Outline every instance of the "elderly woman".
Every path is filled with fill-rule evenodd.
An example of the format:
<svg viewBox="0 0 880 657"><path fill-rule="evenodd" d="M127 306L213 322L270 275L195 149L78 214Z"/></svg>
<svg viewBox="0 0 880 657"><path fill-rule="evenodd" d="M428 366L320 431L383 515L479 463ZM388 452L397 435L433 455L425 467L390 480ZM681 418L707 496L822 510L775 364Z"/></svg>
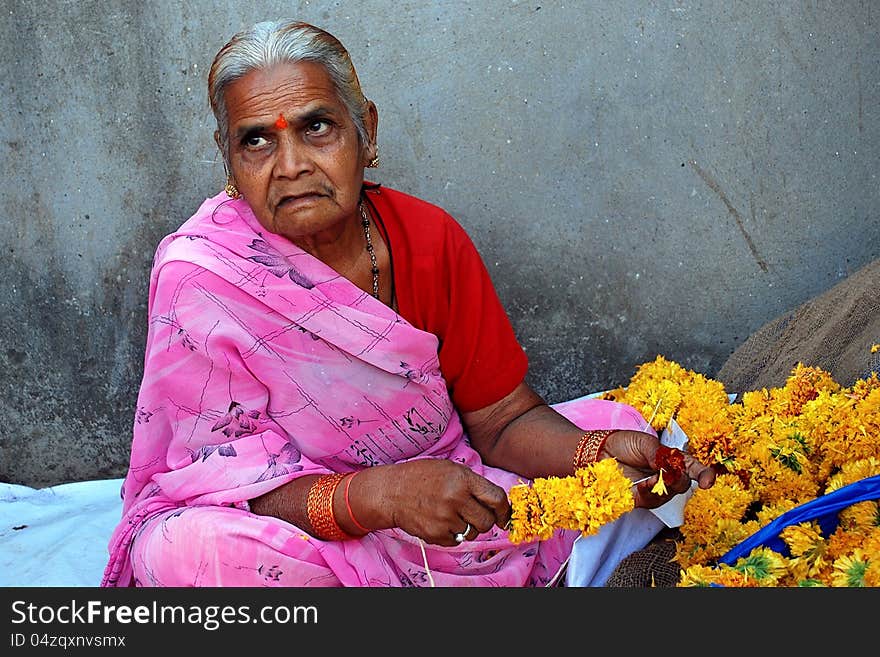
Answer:
<svg viewBox="0 0 880 657"><path fill-rule="evenodd" d="M579 532L561 529L547 540L514 544L508 537L510 486L541 476L564 476L598 458L615 457L633 481L649 477L633 489L636 507L656 507L697 480L703 488L713 484L713 471L692 460L666 495L653 494L658 438L634 409L611 401L587 400L553 409L524 382L528 364L476 249L462 228L441 208L392 189L364 181L364 168L378 165L377 106L365 98L347 51L333 35L302 22L261 23L234 36L216 55L209 74L208 93L217 124L215 138L228 172L227 186L159 244L152 268L148 303L149 329L128 474L123 485L124 514L111 540L104 586L539 586L556 580Z"/></svg>

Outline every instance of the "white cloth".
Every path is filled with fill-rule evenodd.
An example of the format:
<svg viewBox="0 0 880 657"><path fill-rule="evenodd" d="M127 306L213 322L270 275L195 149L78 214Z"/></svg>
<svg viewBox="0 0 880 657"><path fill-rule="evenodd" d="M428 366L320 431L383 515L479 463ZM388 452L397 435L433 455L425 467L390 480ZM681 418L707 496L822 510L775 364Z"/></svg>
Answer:
<svg viewBox="0 0 880 657"><path fill-rule="evenodd" d="M651 511L641 508L636 508L614 521L603 526L597 534L579 537L575 542L566 573L566 587L602 587L619 563L633 552L646 546L666 524Z"/></svg>
<svg viewBox="0 0 880 657"><path fill-rule="evenodd" d="M0 586L65 587L95 587L99 585L108 559L108 543L112 532L121 517L122 504L120 494L122 478L70 483L47 488L36 489L21 485L0 483Z"/></svg>

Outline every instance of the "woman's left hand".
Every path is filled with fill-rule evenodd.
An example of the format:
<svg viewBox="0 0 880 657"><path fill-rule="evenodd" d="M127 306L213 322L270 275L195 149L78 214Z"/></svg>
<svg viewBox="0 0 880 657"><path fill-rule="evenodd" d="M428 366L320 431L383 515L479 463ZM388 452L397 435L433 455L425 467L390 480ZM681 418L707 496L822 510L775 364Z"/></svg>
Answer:
<svg viewBox="0 0 880 657"><path fill-rule="evenodd" d="M659 494L652 491L660 476L661 465L658 461L658 452L662 446L658 438L648 433L629 430L619 430L610 434L599 453L599 458L615 458L622 468L626 476L635 482L644 479L634 487L635 507L652 508L659 507L676 495L688 491L692 481L696 481L700 488L709 488L714 484L716 473L712 468L701 463L689 454L684 453L684 469L674 481L664 478L666 494Z"/></svg>

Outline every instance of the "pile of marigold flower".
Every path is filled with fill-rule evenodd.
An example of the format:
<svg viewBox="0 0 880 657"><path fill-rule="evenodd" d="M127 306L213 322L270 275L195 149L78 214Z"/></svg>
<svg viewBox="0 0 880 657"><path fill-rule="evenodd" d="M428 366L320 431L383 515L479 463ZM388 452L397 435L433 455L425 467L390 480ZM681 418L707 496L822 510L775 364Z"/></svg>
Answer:
<svg viewBox="0 0 880 657"><path fill-rule="evenodd" d="M635 406L659 431L674 417L688 437L687 451L719 472L713 488L695 490L685 505L681 536L676 545L676 561L683 567L679 586L880 586L880 499L858 502L839 511L837 528L826 537L816 521L786 526L778 535L787 548L784 554L759 546L732 564L718 562L727 552L785 512L856 481L880 474L880 381L875 373L845 389L821 368L796 365L783 387L744 392L736 402L731 404L722 384L658 356L655 361L640 365L628 386L605 392L604 397Z"/></svg>

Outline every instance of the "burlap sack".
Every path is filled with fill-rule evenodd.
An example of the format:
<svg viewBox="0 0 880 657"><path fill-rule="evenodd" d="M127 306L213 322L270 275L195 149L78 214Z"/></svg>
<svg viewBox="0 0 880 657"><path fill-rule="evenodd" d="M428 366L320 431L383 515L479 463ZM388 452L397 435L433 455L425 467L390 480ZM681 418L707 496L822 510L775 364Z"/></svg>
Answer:
<svg viewBox="0 0 880 657"><path fill-rule="evenodd" d="M675 540L679 535L676 529L662 530L647 546L634 552L620 562L605 582L605 587L626 587L630 588L673 587L679 582L681 568L675 560Z"/></svg>
<svg viewBox="0 0 880 657"><path fill-rule="evenodd" d="M713 378L722 382L728 392L735 393L782 386L797 364L819 367L830 373L836 382L847 387L874 372L880 373L880 348L872 354L872 346L880 343L880 259L863 267L825 292L762 326L734 351ZM679 580L680 568L674 560L675 551L674 534L662 533L647 546L632 554L621 562L606 582L608 587L626 587L675 586Z"/></svg>
<svg viewBox="0 0 880 657"><path fill-rule="evenodd" d="M868 377L872 371L880 371L880 350L871 354L872 345L880 344L880 259L860 269L827 291L762 326L731 354L714 377L722 382L728 392L737 393L764 388L781 387L797 363L821 368L830 373L837 383L850 387L857 379Z"/></svg>

